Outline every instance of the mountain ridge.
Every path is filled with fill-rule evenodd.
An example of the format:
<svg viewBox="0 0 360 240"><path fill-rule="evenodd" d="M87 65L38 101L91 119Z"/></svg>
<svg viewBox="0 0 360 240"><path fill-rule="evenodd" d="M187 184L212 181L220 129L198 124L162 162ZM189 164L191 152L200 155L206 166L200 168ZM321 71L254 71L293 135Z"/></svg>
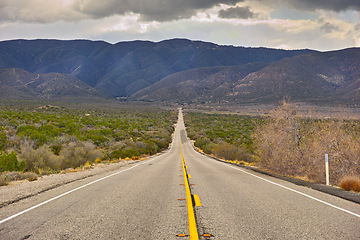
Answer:
<svg viewBox="0 0 360 240"><path fill-rule="evenodd" d="M298 50L288 50L265 48L252 48L218 45L213 43L186 39L170 39L157 42L136 40L112 44L102 41L78 40L19 40L0 41L0 98L48 98L74 96L92 96L111 98L127 98L131 100L181 102L232 102L236 103L253 102L273 102L289 96L296 101L356 101L360 99L359 47L327 52L320 52L308 49Z"/></svg>

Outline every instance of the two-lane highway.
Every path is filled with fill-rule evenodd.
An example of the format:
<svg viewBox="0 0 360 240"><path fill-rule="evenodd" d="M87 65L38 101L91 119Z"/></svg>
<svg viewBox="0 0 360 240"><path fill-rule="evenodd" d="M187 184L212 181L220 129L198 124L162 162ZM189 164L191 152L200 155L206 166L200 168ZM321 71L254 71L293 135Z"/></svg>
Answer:
<svg viewBox="0 0 360 240"><path fill-rule="evenodd" d="M187 139L181 110L171 149L167 152L151 159L122 168L116 172L108 173L68 184L10 205L0 208L0 239L190 239L194 239L189 232L191 218L187 202L186 185L187 179L192 195L198 195L202 206L193 206L196 230L200 239L360 239L360 206L354 203L280 180L258 174L235 166L222 163L195 152ZM183 161L181 157L183 151Z"/></svg>

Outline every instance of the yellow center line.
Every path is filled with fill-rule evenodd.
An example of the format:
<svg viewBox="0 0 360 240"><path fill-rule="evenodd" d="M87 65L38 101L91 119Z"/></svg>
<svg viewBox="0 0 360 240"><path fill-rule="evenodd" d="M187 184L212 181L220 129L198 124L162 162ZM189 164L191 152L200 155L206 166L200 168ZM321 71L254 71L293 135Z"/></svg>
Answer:
<svg viewBox="0 0 360 240"><path fill-rule="evenodd" d="M183 151L182 142L180 138L181 152L181 156L182 162L185 187L186 191L186 195L188 211L189 228L190 240L198 240L199 238L196 223L195 219L195 215L193 207L190 189L186 171L184 158L183 155Z"/></svg>

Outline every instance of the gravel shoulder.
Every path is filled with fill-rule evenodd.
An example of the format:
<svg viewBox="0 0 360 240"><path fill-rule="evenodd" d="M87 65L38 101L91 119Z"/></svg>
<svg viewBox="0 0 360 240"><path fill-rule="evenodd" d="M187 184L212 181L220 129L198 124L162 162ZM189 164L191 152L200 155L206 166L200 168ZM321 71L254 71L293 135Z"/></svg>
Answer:
<svg viewBox="0 0 360 240"><path fill-rule="evenodd" d="M17 202L21 200L55 188L78 180L83 179L103 173L113 171L125 166L135 163L139 161L128 160L124 160L116 163L98 164L94 165L90 168L85 170L74 172L70 172L59 174L55 174L47 175L40 177L35 181L30 181L26 180L18 181L11 182L9 185L0 187L0 208L13 203Z"/></svg>

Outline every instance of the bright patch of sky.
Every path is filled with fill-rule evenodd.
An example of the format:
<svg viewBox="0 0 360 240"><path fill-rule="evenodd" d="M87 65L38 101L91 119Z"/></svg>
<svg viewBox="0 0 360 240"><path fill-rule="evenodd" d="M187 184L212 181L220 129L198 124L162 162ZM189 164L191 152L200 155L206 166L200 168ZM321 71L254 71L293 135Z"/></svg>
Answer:
<svg viewBox="0 0 360 240"><path fill-rule="evenodd" d="M185 38L213 42L219 44L252 47L264 47L294 49L307 48L325 51L350 47L359 46L360 42L360 1L354 0L218 0L106 0L99 1L95 0L0 0L0 40L52 38L57 39L80 39L101 40L113 43L122 41L139 40L159 41L174 38Z"/></svg>
<svg viewBox="0 0 360 240"><path fill-rule="evenodd" d="M316 20L319 16L319 14L315 12L302 11L294 9L290 9L284 6L282 6L277 9L274 9L274 10L270 12L270 18L275 19L280 19L299 20L307 19L310 20Z"/></svg>

